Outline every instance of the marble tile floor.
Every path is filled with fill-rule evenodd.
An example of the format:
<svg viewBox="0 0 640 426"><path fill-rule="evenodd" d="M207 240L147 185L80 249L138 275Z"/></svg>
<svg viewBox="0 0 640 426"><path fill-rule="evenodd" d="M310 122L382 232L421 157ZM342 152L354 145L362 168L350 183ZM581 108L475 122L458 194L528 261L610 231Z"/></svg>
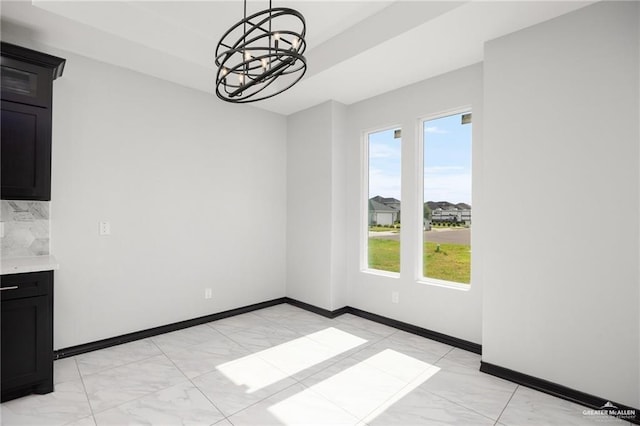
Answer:
<svg viewBox="0 0 640 426"><path fill-rule="evenodd" d="M285 304L61 360L54 362L55 392L45 395L33 395L0 404L0 424L4 426L23 425L43 426L48 425L100 426L105 425L312 425L401 426L424 425L549 425L630 424L614 418L590 418L582 414L585 408L479 372L480 356L351 315L344 315L332 320Z"/></svg>

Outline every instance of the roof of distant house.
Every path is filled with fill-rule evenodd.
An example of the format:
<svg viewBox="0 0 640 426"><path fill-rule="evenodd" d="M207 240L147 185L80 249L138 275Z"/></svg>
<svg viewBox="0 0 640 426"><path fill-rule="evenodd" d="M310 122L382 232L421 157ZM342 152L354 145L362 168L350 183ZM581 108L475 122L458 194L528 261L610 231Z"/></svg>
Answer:
<svg viewBox="0 0 640 426"><path fill-rule="evenodd" d="M398 209L391 206L389 206L374 200L375 199L370 199L369 202L369 210L381 212L396 212L400 211Z"/></svg>
<svg viewBox="0 0 640 426"><path fill-rule="evenodd" d="M435 210L439 208L443 210L471 210L471 206L465 203L460 203L454 204L447 201L440 201L436 202L432 201L427 201L426 203L431 211Z"/></svg>
<svg viewBox="0 0 640 426"><path fill-rule="evenodd" d="M379 196L374 196L376 197L371 198L371 200L384 204L391 204L400 203L400 200L390 197L387 198Z"/></svg>

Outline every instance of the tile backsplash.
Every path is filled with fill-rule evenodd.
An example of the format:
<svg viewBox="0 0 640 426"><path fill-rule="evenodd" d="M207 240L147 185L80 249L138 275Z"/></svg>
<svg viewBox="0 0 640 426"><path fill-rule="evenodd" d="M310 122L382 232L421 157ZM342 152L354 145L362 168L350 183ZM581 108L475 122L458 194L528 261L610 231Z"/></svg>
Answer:
<svg viewBox="0 0 640 426"><path fill-rule="evenodd" d="M1 256L5 258L50 255L50 230L49 209L50 201L22 201L0 200L0 220L4 229L1 239Z"/></svg>

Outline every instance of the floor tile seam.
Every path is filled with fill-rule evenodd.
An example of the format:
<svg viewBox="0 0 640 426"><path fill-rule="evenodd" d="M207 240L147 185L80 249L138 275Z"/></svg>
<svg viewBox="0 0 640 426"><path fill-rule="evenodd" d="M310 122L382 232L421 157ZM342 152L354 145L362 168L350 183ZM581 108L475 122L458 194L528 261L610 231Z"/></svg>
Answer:
<svg viewBox="0 0 640 426"><path fill-rule="evenodd" d="M193 377L189 377L176 363L170 356L161 349L159 348L163 353L164 355L185 378L188 381L202 393L202 392L198 386L193 382L193 379L197 378L215 371L215 368L211 370L198 375ZM214 404L215 408L219 411L224 415L220 409ZM207 399L208 400L213 404L213 402L209 398L204 395Z"/></svg>
<svg viewBox="0 0 640 426"><path fill-rule="evenodd" d="M494 426L498 424L499 423L502 416L513 398L515 394L520 387L520 385L516 385L516 386L508 400L501 411L495 422Z"/></svg>
<svg viewBox="0 0 640 426"><path fill-rule="evenodd" d="M171 361L185 377L189 378L185 372L177 365L171 357L172 351L166 351L156 344L156 346L160 350L162 355L163 355ZM192 349L196 346L206 343L210 341L205 341L200 343L177 349L180 350L188 350ZM208 354L216 356L217 354L204 349L198 349ZM241 345L237 342L232 340L233 343L240 346L244 349L248 349ZM210 370L206 372L198 375L199 376L194 376L194 378L213 371L214 370ZM230 339L229 337L225 335L224 337Z"/></svg>
<svg viewBox="0 0 640 426"><path fill-rule="evenodd" d="M193 380L194 379L203 375L208 374L215 370L215 369L194 377L192 378L187 376L187 374L180 369L180 367L160 348L159 348L175 367L184 375L186 379L208 402L222 415L225 420L229 420L227 415L201 390ZM215 423L218 423L223 420L221 419Z"/></svg>
<svg viewBox="0 0 640 426"><path fill-rule="evenodd" d="M81 374L80 369L78 366L78 362L74 357L73 361L76 366L76 370L78 371L78 376L82 385L82 389L84 392L84 396L87 400L87 404L89 407L89 412L90 410L92 417L94 413L93 410L93 406L91 405L91 401L89 398L89 392L87 392L87 387L84 383L84 377L82 377L82 372ZM55 392L55 387L54 390Z"/></svg>
<svg viewBox="0 0 640 426"><path fill-rule="evenodd" d="M437 367L435 364L431 364L424 361L417 360L423 362L430 365L425 370L420 372L413 378L409 380L402 378L380 368L373 364L367 363L368 358L364 360L360 360L354 357L358 361L365 364L370 367L388 376L403 382L405 382L405 385L409 385L421 375L434 368Z"/></svg>
<svg viewBox="0 0 640 426"><path fill-rule="evenodd" d="M170 355L165 353L165 355L178 369L184 375L191 381L198 378L211 373L217 370L219 365L210 370L200 373L192 377L187 376L186 372L183 371L174 361L170 356ZM233 359L229 361L224 361L223 364L235 362L248 356L254 355L256 353L247 353L249 354L242 355L238 358ZM235 344L240 345L244 350L250 350L242 345L234 341ZM211 354L214 355L216 354Z"/></svg>
<svg viewBox="0 0 640 426"><path fill-rule="evenodd" d="M457 361L451 359L444 357L439 359L437 362L439 362L444 359L445 360L455 364L456 367L460 367L465 368L469 370L471 370L477 373L482 373L480 370L480 365L473 366ZM440 365L437 365L443 368L445 368ZM481 376L479 377L483 377L485 376ZM438 364L433 364L436 365ZM491 376L494 377L496 376Z"/></svg>
<svg viewBox="0 0 640 426"><path fill-rule="evenodd" d="M62 426L66 426L68 425L90 417L92 418L94 425L96 425L95 417L93 415L89 415L67 422L63 423Z"/></svg>
<svg viewBox="0 0 640 426"><path fill-rule="evenodd" d="M302 312L308 312L306 311L301 310L301 312L294 312L286 314L276 318L270 318L266 316L262 316L257 313L261 311L256 311L255 315L261 317L259 318L264 318L272 321L275 322L275 320L286 319L287 319L292 316L300 314Z"/></svg>
<svg viewBox="0 0 640 426"><path fill-rule="evenodd" d="M462 404L447 397L435 391L428 389L422 389L426 392L436 396L449 402L450 403L455 405L464 409L487 419L494 422L498 422L498 418L494 419L486 414L482 413L477 410Z"/></svg>
<svg viewBox="0 0 640 426"><path fill-rule="evenodd" d="M308 375L303 378L298 379L294 377L297 373L290 374L274 364L267 359L259 355L259 352L253 354L274 368L288 376L286 377L297 382L303 385L302 381L307 379L319 373L341 361L347 357L340 358L334 361L329 365L313 373Z"/></svg>
<svg viewBox="0 0 640 426"><path fill-rule="evenodd" d="M240 343L233 339L232 339L231 335L235 333L236 332L230 333L226 332L216 329L216 331L217 331L223 335L223 336L232 341L236 344L241 346L245 349L244 345L240 344ZM243 331L248 329L244 329L242 330L237 330L239 331Z"/></svg>
<svg viewBox="0 0 640 426"><path fill-rule="evenodd" d="M352 357L356 354L371 346L371 344L360 347L357 347L361 345L359 345L353 348L347 350L343 352L341 352L333 357L331 358L339 358L335 361L338 362L347 358ZM313 342L320 344L325 347L331 350L333 349L333 348L321 342L315 340L311 338L308 339L315 341ZM348 352L355 350L354 352L350 353ZM332 365L334 364L333 362Z"/></svg>
<svg viewBox="0 0 640 426"><path fill-rule="evenodd" d="M146 337L141 339L118 343L114 345L93 350L68 357L69 358L73 358L77 361L93 356L101 352L109 353L128 345L130 345L146 341L152 342L155 335L150 337ZM53 361L56 361L68 358L66 357L64 358L57 359Z"/></svg>
<svg viewBox="0 0 640 426"><path fill-rule="evenodd" d="M78 362L77 364L77 359L73 356L74 363L78 372L79 377L84 393L85 398L88 406L90 410L90 416L93 417L94 423L95 424L97 424L95 420L95 414L94 409L91 403L84 381L84 379L79 369ZM81 419L76 419L79 420Z"/></svg>
<svg viewBox="0 0 640 426"><path fill-rule="evenodd" d="M438 362L440 362L442 360L454 350L454 349L453 345L448 351L439 358L438 359L438 360L434 362L434 366L435 364L437 367Z"/></svg>
<svg viewBox="0 0 640 426"><path fill-rule="evenodd" d="M167 344L166 346L176 347L177 348L182 349L186 349L214 340L214 338L211 339L210 339L194 342L195 343L180 342L180 344ZM162 342L158 343L154 341L154 344L161 349Z"/></svg>
<svg viewBox="0 0 640 426"><path fill-rule="evenodd" d="M211 326L212 328L216 322L231 318L235 318L241 315L245 315L250 314L256 317L261 320L266 320L266 321L274 323L274 321L268 318L263 317L255 313L255 311L251 311L253 312L246 312L242 314L236 315L207 322L207 323L204 324Z"/></svg>
<svg viewBox="0 0 640 426"><path fill-rule="evenodd" d="M320 398L334 406L338 408L343 412L354 418L356 422L360 422L361 420L357 414L355 414L348 410L340 404L325 396L324 394L314 390L312 388L315 384L310 386L306 385L301 380L297 382L306 390L310 391L316 396Z"/></svg>
<svg viewBox="0 0 640 426"><path fill-rule="evenodd" d="M202 391L179 367L160 347L159 349L162 353L174 366L184 377L184 381L182 382L171 385L168 387L148 393L137 398L130 400L109 409L117 408L123 405L134 402L141 399L149 396L163 391L172 387L177 386L183 383L190 383L200 394L204 396L206 400L210 402L212 405L223 417L225 419L227 418L222 411L218 408L216 404L207 397ZM218 422L222 420L221 418Z"/></svg>
<svg viewBox="0 0 640 426"><path fill-rule="evenodd" d="M232 413L227 416L227 418L233 425L233 422L229 419L233 416L254 406L262 402L267 399L276 395L283 392L288 389L299 384L301 384L294 379L294 383L289 384L291 385L286 386L279 390L274 393L265 396L247 406Z"/></svg>
<svg viewBox="0 0 640 426"><path fill-rule="evenodd" d="M367 344L359 345L344 352L338 355L340 358L335 362L338 362L344 359L352 357L352 359L355 355L372 346L380 343L388 338L389 336L372 342L366 341ZM321 345L330 349L334 349L329 346L319 341L314 339L313 337L305 336L306 337ZM354 350L356 350L351 353L344 355L344 353ZM358 358L353 358L356 359Z"/></svg>
<svg viewBox="0 0 640 426"><path fill-rule="evenodd" d="M371 414L375 412L383 406L389 401L391 400L399 394L413 383L413 380L410 381L405 383L405 385L398 390L392 395L391 395L380 404L365 415L357 420L360 422L366 423L365 419L367 419Z"/></svg>
<svg viewBox="0 0 640 426"><path fill-rule="evenodd" d="M448 361L456 365L454 367L462 368L471 372L477 377L487 378L491 380L497 379L501 383L506 383L510 384L515 385L515 383L509 381L480 371L480 366L473 366L461 363L448 358L444 355L433 364L437 367L439 367L443 370L448 369L450 372L450 369L438 363L443 360Z"/></svg>
<svg viewBox="0 0 640 426"><path fill-rule="evenodd" d="M435 365L444 358L455 349L455 347L451 347L442 355L420 348L410 343L389 341L391 346L400 345L407 346L407 349L413 352L424 354L432 354L436 360L432 361L425 361L410 355L406 355L411 357L430 364ZM377 344L381 343L385 340L389 339L391 336L380 340L373 343L367 347ZM391 349L404 354L403 350L398 350L391 348Z"/></svg>
<svg viewBox="0 0 640 426"><path fill-rule="evenodd" d="M235 331L232 333L227 334L219 330L217 330L227 338L231 340L235 343L242 346L244 348L249 350L256 349L254 348L246 347L245 345L238 341L233 338L233 335L243 332L250 331L253 329L251 328L243 328L245 329ZM294 338L294 339L302 337L306 337L307 336L301 334L301 333L295 331L287 328L287 331L295 332L296 336ZM274 325L278 326L278 328L281 328L285 326L282 326L274 323Z"/></svg>
<svg viewBox="0 0 640 426"><path fill-rule="evenodd" d="M199 343L189 345L175 349L169 350L165 350L161 348L156 344L156 345L161 351L163 353L168 357L170 356L169 354L175 351L187 350L191 350L198 346L204 345L217 340L215 339L208 339L210 340L203 341ZM239 343L233 340L228 336L220 332L221 336L226 339L230 340L234 345L240 345ZM212 355L219 355L216 353L211 351L204 348L198 348L197 350L205 352ZM215 348L225 349L229 347L226 341L224 344L216 345Z"/></svg>
<svg viewBox="0 0 640 426"><path fill-rule="evenodd" d="M370 364L366 360L361 360L353 356L357 354L366 349L371 347L372 345L381 342L378 341L371 344L363 346L363 347L356 351L347 355L343 355L344 353L339 354L337 359L328 366L320 370L312 375L307 377L307 378L319 373L341 361L351 358L355 361L357 361L357 364L364 363L368 366L391 377L399 380L404 381L404 380L389 373L379 368L374 365Z"/></svg>
<svg viewBox="0 0 640 426"><path fill-rule="evenodd" d="M229 420L227 415L220 410L220 408L216 405L214 401L213 401L194 383L192 379L189 378L188 380L195 389L215 408L215 409L224 417L211 425L213 425L222 421L223 420Z"/></svg>
<svg viewBox="0 0 640 426"><path fill-rule="evenodd" d="M296 333L301 334L301 331L297 330L296 329L291 327L284 324L279 324L279 326L288 330ZM303 335L305 336L306 338L307 336L307 335L315 332L309 332ZM333 327L333 325L329 325L326 327ZM320 327L320 324L317 325ZM320 328L319 330L316 331L320 331ZM315 326L314 324L313 326Z"/></svg>
<svg viewBox="0 0 640 426"><path fill-rule="evenodd" d="M382 325L386 327L390 328L394 330L393 332L387 335L382 335L378 333L369 330L361 326L348 321L340 321L338 318L341 316L334 318L337 322L351 326L355 327L361 330L366 331L377 336L381 338L385 338L391 336L401 330L399 330L394 327L386 326L382 324L353 315L357 318L360 318L365 321L369 321L374 324L377 325Z"/></svg>
<svg viewBox="0 0 640 426"><path fill-rule="evenodd" d="M117 368L125 366L139 362L148 360L152 358L163 355L167 356L164 353L154 342L154 344L161 352L154 355L146 356L142 358L134 360L106 368L90 373L86 373L86 374L82 372L79 366L78 367L79 372L81 376L88 377L108 371Z"/></svg>
<svg viewBox="0 0 640 426"><path fill-rule="evenodd" d="M285 344L292 341L306 336L299 335L289 340L283 342L277 343L273 343L270 341L268 341L269 346L262 346L246 342L242 343L234 339L230 336L229 338L236 344L240 346L244 349L250 352L250 355L256 354L280 345Z"/></svg>
<svg viewBox="0 0 640 426"><path fill-rule="evenodd" d="M95 420L95 414L99 414L111 409L117 408L121 406L138 400L165 390L184 382L181 381L181 382L172 384L166 387L149 392L145 394L123 402L115 406L109 407L98 411L94 410L91 403L89 399L89 404ZM161 353L150 358L161 356L165 357L183 376L185 382L187 381L191 381L181 369L158 347ZM85 386L85 391L88 399L88 394ZM84 379L83 381L83 387L84 385ZM128 363L128 365L133 363Z"/></svg>
<svg viewBox="0 0 640 426"><path fill-rule="evenodd" d="M397 330L397 329L392 332L388 334L381 334L370 330L364 327L362 327L358 325L352 324L345 322L344 324L352 326L369 333L379 338L377 339L380 340L385 339L395 334L400 330ZM393 327L388 327L391 328Z"/></svg>
<svg viewBox="0 0 640 426"><path fill-rule="evenodd" d="M128 404L133 403L142 399L158 393L170 388L187 382L189 379L184 379L186 380L176 383L165 388L160 389L149 392L143 395L138 396L134 398L120 403L114 406L108 407L104 409L97 411L93 412L94 420L96 415L99 415L106 412L110 410L116 409Z"/></svg>
<svg viewBox="0 0 640 426"><path fill-rule="evenodd" d="M462 375L471 376L472 378L487 381L496 387L507 386L514 386L514 390L518 388L518 384L480 371L478 369L454 362L456 368L468 371L468 373L457 371L452 371L452 367L446 367L441 365L435 364L434 365L442 370L450 374L457 375L457 376ZM507 389L507 391L512 392L512 391Z"/></svg>
<svg viewBox="0 0 640 426"><path fill-rule="evenodd" d="M55 380L55 368L56 362L61 360L54 360L54 387L61 384L67 383L78 380L81 376L77 363L75 355L74 357L69 357L65 359L68 360L72 360L74 361L75 369L78 375L78 377L73 378L57 382Z"/></svg>
<svg viewBox="0 0 640 426"><path fill-rule="evenodd" d="M236 340L234 340L230 335L229 337L235 344L239 345L245 350L249 351L251 353L245 356L253 355L264 350L274 346L256 348L255 346L253 347L246 343L242 343Z"/></svg>
<svg viewBox="0 0 640 426"><path fill-rule="evenodd" d="M310 340L315 343L320 345L325 348L333 352L334 348L323 342L312 337L307 334L302 336L303 337ZM358 346L362 346L361 348L354 352L355 353L356 353L373 344L380 342L382 340L378 340L378 341L363 346L361 345L351 348L346 351L341 352L339 355L357 348ZM354 354L349 355L350 356Z"/></svg>
<svg viewBox="0 0 640 426"><path fill-rule="evenodd" d="M358 422L362 422L369 414L379 408L379 406L373 409L360 419L359 415L348 410L336 402L326 397L321 393L313 390L312 387L318 383L308 386L302 382L306 380L314 375L318 374L322 371L351 356L348 356L344 358L336 361L336 362L312 375L297 381L304 387L311 390L314 394L319 395L334 405L339 406L344 411L356 418ZM407 386L410 385L413 380L407 381L391 374L374 366L369 364L364 361L353 358L354 360L359 362L356 364L365 363L369 367L374 369L388 377L404 383L404 384L399 390L384 401L381 405L396 395ZM353 366L348 366L347 369ZM334 375L330 377L336 376Z"/></svg>
<svg viewBox="0 0 640 426"><path fill-rule="evenodd" d="M260 353L264 350L261 350L252 354L250 354L257 357L264 362L268 364L273 368L286 375L286 378L289 379L293 380L299 383L301 382L293 376L298 373L295 373L291 374L285 371L267 359L261 356ZM317 372L310 375L305 378L305 379L311 376L316 374L320 371L325 370L323 369Z"/></svg>

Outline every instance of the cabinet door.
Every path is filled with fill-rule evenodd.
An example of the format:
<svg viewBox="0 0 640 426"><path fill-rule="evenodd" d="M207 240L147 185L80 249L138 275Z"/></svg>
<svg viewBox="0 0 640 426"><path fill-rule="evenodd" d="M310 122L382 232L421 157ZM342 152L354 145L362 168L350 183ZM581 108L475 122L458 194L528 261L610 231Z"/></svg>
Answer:
<svg viewBox="0 0 640 426"><path fill-rule="evenodd" d="M6 101L2 101L0 113L1 154L1 198L19 200L25 199L34 200L50 200L51 146L51 109L32 106Z"/></svg>
<svg viewBox="0 0 640 426"><path fill-rule="evenodd" d="M1 70L0 77L0 86L2 99L31 105L35 105L50 108L51 104L52 80L51 71L46 68L5 57L0 57Z"/></svg>
<svg viewBox="0 0 640 426"><path fill-rule="evenodd" d="M39 385L49 377L52 364L52 349L50 333L50 317L48 296L39 296L27 298L3 301L1 307L1 372L2 400L6 399L12 392L24 389L36 390Z"/></svg>

